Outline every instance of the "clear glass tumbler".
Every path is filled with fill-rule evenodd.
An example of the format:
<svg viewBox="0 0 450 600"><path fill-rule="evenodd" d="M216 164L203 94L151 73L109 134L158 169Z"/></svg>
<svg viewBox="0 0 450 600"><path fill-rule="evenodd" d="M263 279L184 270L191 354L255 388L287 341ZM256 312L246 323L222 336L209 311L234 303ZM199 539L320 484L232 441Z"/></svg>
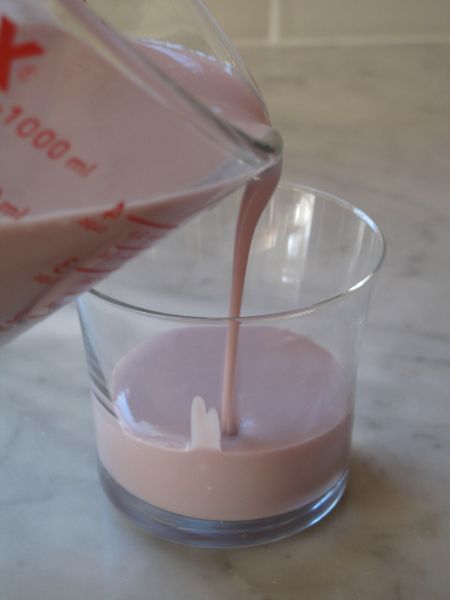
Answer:
<svg viewBox="0 0 450 600"><path fill-rule="evenodd" d="M173 541L208 547L250 546L283 538L316 523L332 510L343 494L348 474L358 352L372 284L384 257L384 241L379 229L366 214L336 197L297 185L281 183L259 221L251 249L239 327L234 402L239 427L236 435L221 434L221 409L225 351L228 326L227 309L230 290L234 235L239 205L239 194L196 217L77 301L93 394L100 476L104 489L114 504L152 534Z"/></svg>

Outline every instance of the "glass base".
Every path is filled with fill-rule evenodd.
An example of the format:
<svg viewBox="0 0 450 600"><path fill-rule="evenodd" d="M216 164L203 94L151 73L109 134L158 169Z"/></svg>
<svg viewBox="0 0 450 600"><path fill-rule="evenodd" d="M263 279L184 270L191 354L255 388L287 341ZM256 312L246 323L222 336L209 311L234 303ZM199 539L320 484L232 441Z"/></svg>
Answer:
<svg viewBox="0 0 450 600"><path fill-rule="evenodd" d="M217 548L235 548L254 546L283 539L315 524L325 517L337 505L345 490L348 477L348 471L325 493L314 501L293 511L271 517L241 521L204 520L176 514L157 507L142 500L130 493L114 479L99 461L99 472L102 485L111 502L143 529L155 536L170 541L198 547Z"/></svg>

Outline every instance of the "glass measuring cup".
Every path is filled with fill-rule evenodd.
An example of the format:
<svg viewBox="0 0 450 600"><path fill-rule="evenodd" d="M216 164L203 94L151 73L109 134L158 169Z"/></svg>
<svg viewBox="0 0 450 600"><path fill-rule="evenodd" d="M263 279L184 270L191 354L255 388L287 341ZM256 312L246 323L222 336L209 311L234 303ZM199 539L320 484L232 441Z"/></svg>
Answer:
<svg viewBox="0 0 450 600"><path fill-rule="evenodd" d="M264 103L237 53L200 2L189 0L168 3L138 0L124 2L89 2L89 8L78 0L3 0L0 9L0 166L0 344L8 340L69 301L192 216L226 196L278 160L282 145L279 137L270 127ZM218 95L217 89L229 91Z"/></svg>

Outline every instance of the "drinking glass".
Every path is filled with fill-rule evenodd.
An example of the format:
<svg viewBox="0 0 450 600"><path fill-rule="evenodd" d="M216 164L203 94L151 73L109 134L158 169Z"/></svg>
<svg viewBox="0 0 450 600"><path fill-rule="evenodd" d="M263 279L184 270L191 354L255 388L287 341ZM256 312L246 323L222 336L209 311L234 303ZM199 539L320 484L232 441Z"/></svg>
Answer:
<svg viewBox="0 0 450 600"><path fill-rule="evenodd" d="M204 212L134 259L77 301L89 372L95 417L100 479L111 502L153 535L177 542L206 547L250 546L280 539L313 525L328 514L342 497L348 477L357 365L370 294L386 248L379 228L365 213L339 198L300 185L281 182L260 219L254 235L247 270L241 317L229 320L228 313L235 229L240 199L238 193ZM238 322L239 330L234 397L238 426L237 435L220 433L225 348L228 328Z"/></svg>

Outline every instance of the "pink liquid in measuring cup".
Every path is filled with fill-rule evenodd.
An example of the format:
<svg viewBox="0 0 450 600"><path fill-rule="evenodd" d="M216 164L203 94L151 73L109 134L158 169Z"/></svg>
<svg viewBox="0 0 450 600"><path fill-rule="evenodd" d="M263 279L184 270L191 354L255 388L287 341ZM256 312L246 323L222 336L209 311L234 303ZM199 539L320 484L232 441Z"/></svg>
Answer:
<svg viewBox="0 0 450 600"><path fill-rule="evenodd" d="M144 248L148 247L190 217L246 183L257 171L200 130L195 115L187 115L160 98L166 90L155 75L151 97L89 47L64 31L47 26L18 26L8 19L16 42L30 42L43 52L31 57L29 76L21 78L19 61L12 63L7 88L0 88L0 338L3 343L84 291ZM182 87L220 115L251 133L269 131L265 107L249 84L232 69L211 57L173 45L143 41L139 49Z"/></svg>

